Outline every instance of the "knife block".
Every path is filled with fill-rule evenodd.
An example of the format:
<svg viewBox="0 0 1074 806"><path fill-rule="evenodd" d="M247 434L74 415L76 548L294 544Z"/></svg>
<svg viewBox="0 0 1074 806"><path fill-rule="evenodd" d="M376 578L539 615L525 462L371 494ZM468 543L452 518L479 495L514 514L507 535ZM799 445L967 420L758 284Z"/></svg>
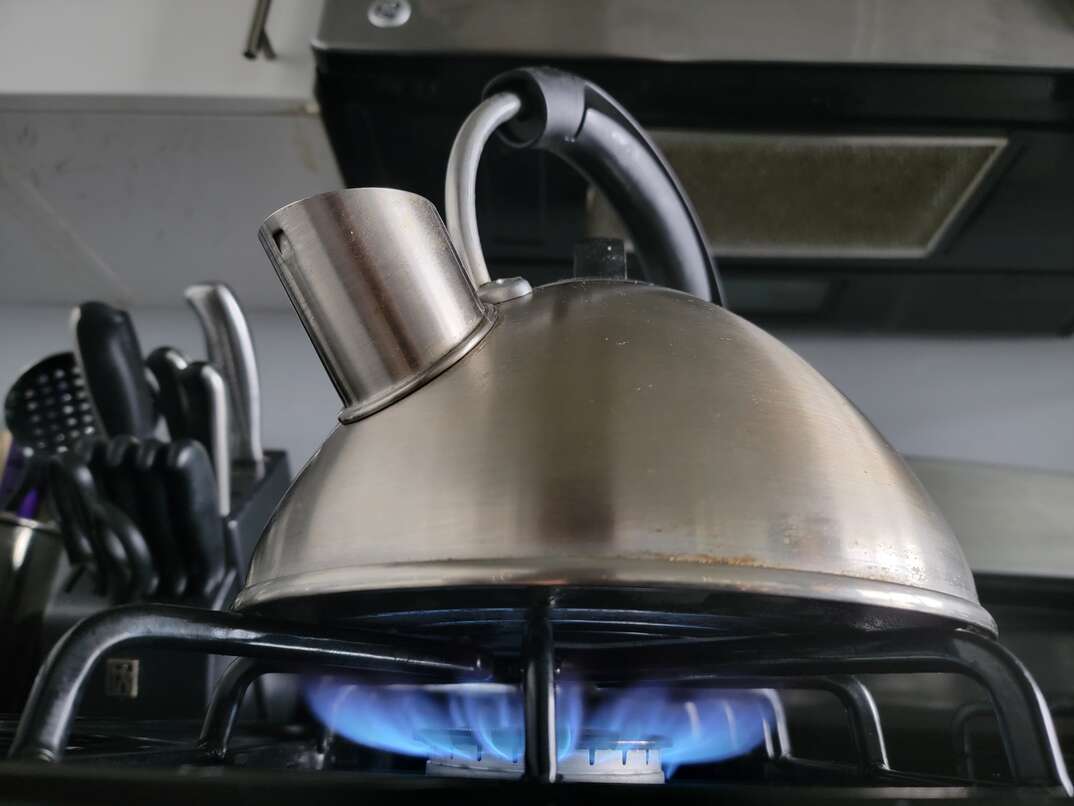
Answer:
<svg viewBox="0 0 1074 806"><path fill-rule="evenodd" d="M91 674L79 712L81 717L132 719L199 719L203 716L218 677L231 659L226 657L178 652L146 646L127 649L118 649L104 657ZM231 509L224 523L225 550L228 568L223 581L209 602L188 602L196 606L228 609L244 580L253 550L275 507L289 486L290 476L288 457L285 451L270 450L265 452L264 472L256 478L241 471L233 473ZM72 626L83 618L110 607L109 601L94 594L88 575L83 574L73 585L54 596L42 616L40 655L25 660L38 664L57 640ZM28 691L20 693L23 700Z"/></svg>

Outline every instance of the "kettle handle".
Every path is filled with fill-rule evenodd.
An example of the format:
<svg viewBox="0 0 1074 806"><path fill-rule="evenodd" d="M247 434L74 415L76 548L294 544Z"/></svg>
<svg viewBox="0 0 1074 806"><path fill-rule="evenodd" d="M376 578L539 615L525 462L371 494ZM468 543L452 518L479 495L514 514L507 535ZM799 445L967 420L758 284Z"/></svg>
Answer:
<svg viewBox="0 0 1074 806"><path fill-rule="evenodd" d="M651 278L662 275L667 285L722 305L726 302L719 273L689 198L658 148L625 109L603 89L575 75L543 66L511 70L494 78L485 88L483 97L506 92L516 93L522 101L521 110L496 131L503 141L516 149L535 148L558 155L604 193L628 228L646 275Z"/></svg>

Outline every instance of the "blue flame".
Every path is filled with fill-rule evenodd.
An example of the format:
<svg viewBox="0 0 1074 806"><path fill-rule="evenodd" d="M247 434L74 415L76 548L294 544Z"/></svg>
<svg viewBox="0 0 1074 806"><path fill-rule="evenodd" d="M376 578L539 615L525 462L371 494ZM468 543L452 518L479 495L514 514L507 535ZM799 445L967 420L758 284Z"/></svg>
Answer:
<svg viewBox="0 0 1074 806"><path fill-rule="evenodd" d="M308 680L304 691L312 712L326 726L350 740L369 747L422 758L454 756L475 761L486 755L510 762L518 762L523 752L523 711L521 693L517 687L490 684L423 687L367 684L348 679L327 677ZM569 683L556 687L557 754L561 760L586 743L583 731L622 739L659 740L665 772L670 776L679 765L724 760L750 752L764 740L766 701L753 694L716 691L674 691L653 687L608 691L588 698L583 686Z"/></svg>
<svg viewBox="0 0 1074 806"><path fill-rule="evenodd" d="M649 739L658 737L666 742L661 752L666 775L670 777L680 765L723 761L749 753L764 741L767 702L754 694L719 691L698 691L676 692L654 687L638 687L616 693L604 699L585 720L587 728L623 738Z"/></svg>
<svg viewBox="0 0 1074 806"><path fill-rule="evenodd" d="M417 757L450 756L478 760L486 753L503 760L517 762L523 753L523 714L521 693L517 688L497 685L478 685L429 687L368 685L340 678L322 678L306 682L305 695L312 711L323 724L352 741L371 747ZM563 687L557 697L557 753L561 759L574 748L581 716L581 692Z"/></svg>

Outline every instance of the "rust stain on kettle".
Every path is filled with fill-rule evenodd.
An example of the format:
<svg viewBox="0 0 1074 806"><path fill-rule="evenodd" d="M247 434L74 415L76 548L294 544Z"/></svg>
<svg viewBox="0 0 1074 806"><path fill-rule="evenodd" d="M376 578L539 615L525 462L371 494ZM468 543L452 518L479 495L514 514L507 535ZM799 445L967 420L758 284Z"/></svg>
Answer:
<svg viewBox="0 0 1074 806"><path fill-rule="evenodd" d="M748 554L715 556L704 554L667 554L652 552L647 552L642 555L647 559L661 560L666 562L705 565L721 565L745 567L761 567L765 564L755 557Z"/></svg>

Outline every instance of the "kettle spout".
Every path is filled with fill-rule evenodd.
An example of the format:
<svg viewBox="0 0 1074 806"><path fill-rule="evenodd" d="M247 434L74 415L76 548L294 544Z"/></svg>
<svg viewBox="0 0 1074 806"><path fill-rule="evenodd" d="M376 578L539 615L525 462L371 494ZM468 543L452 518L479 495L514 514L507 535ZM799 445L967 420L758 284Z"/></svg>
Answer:
<svg viewBox="0 0 1074 806"><path fill-rule="evenodd" d="M330 192L292 203L267 217L258 234L273 266L342 401L341 422L352 422L383 408L448 368L480 341L495 321L495 308L482 304L452 245L434 205L421 196L394 189L364 188Z"/></svg>

